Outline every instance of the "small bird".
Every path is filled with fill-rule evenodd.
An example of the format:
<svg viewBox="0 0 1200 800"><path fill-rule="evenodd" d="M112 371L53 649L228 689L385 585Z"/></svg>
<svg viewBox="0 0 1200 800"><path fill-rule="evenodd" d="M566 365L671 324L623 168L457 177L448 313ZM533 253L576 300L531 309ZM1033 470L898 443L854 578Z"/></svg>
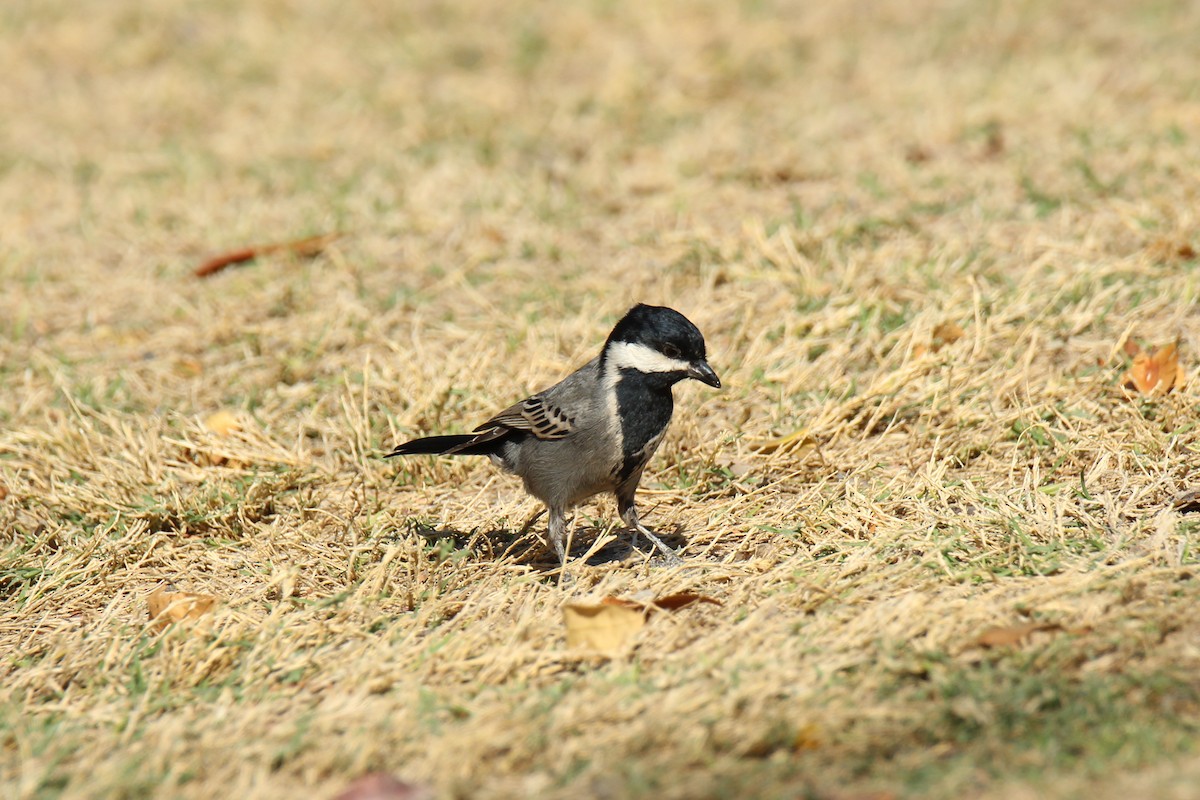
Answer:
<svg viewBox="0 0 1200 800"><path fill-rule="evenodd" d="M567 510L600 492L614 492L621 519L631 530L635 547L638 531L673 562L679 563L679 556L639 521L634 495L645 466L659 445L673 416L673 385L688 377L720 389L720 379L708 363L704 338L694 324L672 308L637 304L614 326L599 355L557 384L503 410L469 434L425 437L402 443L384 457L421 454L488 456L494 464L521 478L527 491L546 505L549 513L548 536L565 568L567 557L565 542Z"/></svg>

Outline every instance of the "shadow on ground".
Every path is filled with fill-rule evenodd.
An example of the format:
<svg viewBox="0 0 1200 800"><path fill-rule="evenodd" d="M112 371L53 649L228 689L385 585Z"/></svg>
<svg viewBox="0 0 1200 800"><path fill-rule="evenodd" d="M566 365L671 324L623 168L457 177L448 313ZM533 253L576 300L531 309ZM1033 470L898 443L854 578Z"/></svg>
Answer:
<svg viewBox="0 0 1200 800"><path fill-rule="evenodd" d="M478 529L463 531L452 528L439 528L413 521L406 532L418 536L433 546L447 547L447 552L466 550L481 560L508 560L543 573L558 572L558 558L534 523L536 517L520 529L497 528L485 531ZM629 529L616 529L614 539L606 543L590 556L585 563L594 566L637 560L647 556L653 561L661 560L661 556L646 538L638 535L636 549ZM598 539L609 531L608 527L580 526L574 529L569 554L570 558L579 559L590 551ZM677 526L673 532L654 531L665 544L677 551L686 545L683 526ZM392 538L399 538L405 534L397 532Z"/></svg>

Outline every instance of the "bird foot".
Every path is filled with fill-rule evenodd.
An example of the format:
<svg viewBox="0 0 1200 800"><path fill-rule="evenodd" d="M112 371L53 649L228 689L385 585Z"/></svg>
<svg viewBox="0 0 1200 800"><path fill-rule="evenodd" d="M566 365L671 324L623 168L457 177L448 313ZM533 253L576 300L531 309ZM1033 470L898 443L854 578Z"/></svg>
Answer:
<svg viewBox="0 0 1200 800"><path fill-rule="evenodd" d="M660 553L665 563L669 566L678 566L683 564L684 562L677 552L667 545L657 536L640 524L636 524L633 530L631 545L632 551L637 551L637 538L639 533L645 536L654 546Z"/></svg>

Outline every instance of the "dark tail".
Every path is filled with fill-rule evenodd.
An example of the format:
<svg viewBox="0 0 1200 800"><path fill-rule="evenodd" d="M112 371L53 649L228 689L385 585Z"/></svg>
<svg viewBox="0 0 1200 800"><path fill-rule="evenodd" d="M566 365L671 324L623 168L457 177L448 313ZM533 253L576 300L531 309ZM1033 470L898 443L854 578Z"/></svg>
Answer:
<svg viewBox="0 0 1200 800"><path fill-rule="evenodd" d="M496 450L497 443L494 439L473 443L473 440L480 438L480 434L463 434L459 435L445 435L422 438L410 441L400 445L383 457L387 458L404 455L428 454L437 455L443 454L454 455L488 455Z"/></svg>

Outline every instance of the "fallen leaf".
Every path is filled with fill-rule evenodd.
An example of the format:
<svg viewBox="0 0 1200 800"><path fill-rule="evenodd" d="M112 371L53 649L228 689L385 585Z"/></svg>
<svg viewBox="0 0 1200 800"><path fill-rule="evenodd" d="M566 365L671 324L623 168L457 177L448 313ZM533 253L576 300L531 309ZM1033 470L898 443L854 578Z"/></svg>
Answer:
<svg viewBox="0 0 1200 800"><path fill-rule="evenodd" d="M925 147L914 143L905 149L905 160L911 164L918 164L930 161L933 157L932 151Z"/></svg>
<svg viewBox="0 0 1200 800"><path fill-rule="evenodd" d="M782 164L765 171L765 177L770 181L778 183L788 183L801 182L806 180L810 177L803 169L791 164Z"/></svg>
<svg viewBox="0 0 1200 800"><path fill-rule="evenodd" d="M1122 348L1123 351L1128 357L1133 358L1137 356L1141 351L1140 345L1135 341L1131 339L1127 339Z"/></svg>
<svg viewBox="0 0 1200 800"><path fill-rule="evenodd" d="M803 428L792 433L754 445L756 451L765 454L770 454L780 451L790 451L796 449L805 449L815 445L815 441L810 435L807 428Z"/></svg>
<svg viewBox="0 0 1200 800"><path fill-rule="evenodd" d="M1134 358L1133 364L1123 377L1122 384L1127 388L1136 390L1144 395L1162 395L1183 384L1185 375L1178 358L1178 343L1171 343L1159 348L1152 354L1143 351Z"/></svg>
<svg viewBox="0 0 1200 800"><path fill-rule="evenodd" d="M484 225L481 230L483 236L495 244L507 244L508 238L502 230L491 225Z"/></svg>
<svg viewBox="0 0 1200 800"><path fill-rule="evenodd" d="M819 749L822 744L821 730L814 724L810 723L799 728L794 735L792 742L792 749L796 752Z"/></svg>
<svg viewBox="0 0 1200 800"><path fill-rule="evenodd" d="M180 358L175 363L175 369L178 374L190 377L196 377L202 374L204 370L203 365L199 360L191 358Z"/></svg>
<svg viewBox="0 0 1200 800"><path fill-rule="evenodd" d="M371 773L352 782L333 799L336 800L433 800L433 792L427 787L406 782L385 773Z"/></svg>
<svg viewBox="0 0 1200 800"><path fill-rule="evenodd" d="M690 592L681 592L653 599L639 600L607 596L594 603L569 603L563 606L564 622L567 629L567 643L569 647L591 649L610 656L619 653L645 625L651 614L657 611L673 612L697 602L721 605L720 600Z"/></svg>
<svg viewBox="0 0 1200 800"><path fill-rule="evenodd" d="M963 338L966 335L964 329L954 321L945 321L934 327L931 337L932 341L932 346L935 351L946 345L952 344Z"/></svg>
<svg viewBox="0 0 1200 800"><path fill-rule="evenodd" d="M213 609L217 600L214 596L189 592L179 592L169 583L155 589L147 598L149 619L157 630L161 630L174 623L182 623L198 620Z"/></svg>
<svg viewBox="0 0 1200 800"><path fill-rule="evenodd" d="M668 611L675 611L696 602L707 603L720 606L721 602L715 598L688 592L682 592L655 599L652 603L655 608Z"/></svg>
<svg viewBox="0 0 1200 800"><path fill-rule="evenodd" d="M976 646L986 648L1005 647L1018 645L1030 635L1036 632L1063 630L1061 626L1055 623L1030 622L1016 625L990 628L982 632L972 643Z"/></svg>
<svg viewBox="0 0 1200 800"><path fill-rule="evenodd" d="M646 609L647 605L646 603L635 600L610 596L606 596L600 600L600 605L607 606L613 606L627 608Z"/></svg>
<svg viewBox="0 0 1200 800"><path fill-rule="evenodd" d="M1146 247L1146 251L1151 261L1161 264L1169 264L1194 260L1197 256L1197 251L1187 239L1169 238L1160 238L1150 242Z"/></svg>
<svg viewBox="0 0 1200 800"><path fill-rule="evenodd" d="M247 247L222 254L209 259L194 270L194 277L205 278L217 273L232 265L248 262L265 255L281 252L288 252L301 257L312 257L321 253L327 245L342 236L340 232L309 237L287 242Z"/></svg>
<svg viewBox="0 0 1200 800"><path fill-rule="evenodd" d="M987 136L982 149L981 156L986 159L996 158L1004 154L1006 150L1006 144L1003 127L1000 122L993 120L985 124L983 130Z"/></svg>
<svg viewBox="0 0 1200 800"><path fill-rule="evenodd" d="M228 436L240 429L240 424L235 414L228 410L222 410L209 415L203 422L204 427L208 430L220 436Z"/></svg>
<svg viewBox="0 0 1200 800"><path fill-rule="evenodd" d="M563 615L567 633L567 643L570 648L589 649L611 656L620 653L646 624L646 613L643 606L629 601L619 602L607 602L616 598L606 598L598 604L569 603L563 606Z"/></svg>

